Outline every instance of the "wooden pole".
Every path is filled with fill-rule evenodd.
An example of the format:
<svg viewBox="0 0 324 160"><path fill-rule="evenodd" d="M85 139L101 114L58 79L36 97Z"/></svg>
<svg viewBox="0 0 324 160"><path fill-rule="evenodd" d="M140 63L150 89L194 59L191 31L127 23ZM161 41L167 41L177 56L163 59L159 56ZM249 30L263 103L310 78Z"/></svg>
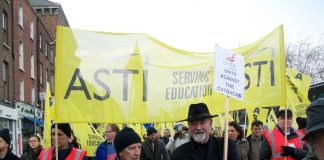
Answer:
<svg viewBox="0 0 324 160"><path fill-rule="evenodd" d="M228 146L228 131L229 115L229 97L227 96L226 95L225 104L226 102L225 107L225 128L224 143L224 155L223 159L226 160L227 160Z"/></svg>
<svg viewBox="0 0 324 160"><path fill-rule="evenodd" d="M58 129L57 123L55 123L55 150L56 160L58 160L58 133L57 129Z"/></svg>
<svg viewBox="0 0 324 160"><path fill-rule="evenodd" d="M248 128L246 124L247 122L247 107L244 109L246 110L245 115L244 123L245 129L243 133L243 136L245 139ZM252 127L252 126L251 125L251 127Z"/></svg>

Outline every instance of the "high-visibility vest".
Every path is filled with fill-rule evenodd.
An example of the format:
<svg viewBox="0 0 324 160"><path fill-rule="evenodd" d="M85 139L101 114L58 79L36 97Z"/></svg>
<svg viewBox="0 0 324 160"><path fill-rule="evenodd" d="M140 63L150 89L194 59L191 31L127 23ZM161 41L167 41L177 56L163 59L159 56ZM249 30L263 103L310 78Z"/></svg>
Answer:
<svg viewBox="0 0 324 160"><path fill-rule="evenodd" d="M85 155L86 157L86 151L78 149L74 147L73 146L72 150L65 160L82 160ZM40 154L39 156L39 160L51 160L53 153L53 148L49 148L47 149L43 149Z"/></svg>
<svg viewBox="0 0 324 160"><path fill-rule="evenodd" d="M271 131L264 132L264 135L267 141L271 148L272 154L272 160L284 160L284 156L281 156L282 152L282 150L281 146L286 146L285 143L285 138L283 134L277 129L275 129ZM299 132L295 132L297 135L298 136L292 139L287 139L288 143L288 144L292 145L292 143L295 147L296 148L301 148L303 147L302 142L302 136ZM295 159L290 156L287 156L286 160L293 160Z"/></svg>
<svg viewBox="0 0 324 160"><path fill-rule="evenodd" d="M302 136L303 138L305 135L304 130L303 129L299 129L298 131Z"/></svg>

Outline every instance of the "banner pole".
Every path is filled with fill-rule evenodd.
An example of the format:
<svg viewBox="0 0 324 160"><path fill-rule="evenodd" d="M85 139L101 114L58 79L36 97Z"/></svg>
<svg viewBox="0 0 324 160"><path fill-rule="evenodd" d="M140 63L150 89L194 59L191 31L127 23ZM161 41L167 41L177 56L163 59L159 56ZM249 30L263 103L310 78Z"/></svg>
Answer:
<svg viewBox="0 0 324 160"><path fill-rule="evenodd" d="M288 122L287 117L287 106L285 106L285 144L284 142L285 146L288 145L287 134L288 130L287 132L288 129L287 128L287 120ZM290 100L287 98L289 106L291 106ZM286 160L287 157L285 155L285 160Z"/></svg>
<svg viewBox="0 0 324 160"><path fill-rule="evenodd" d="M58 127L56 122L55 124L55 150L56 160L58 160L58 135L57 131Z"/></svg>
<svg viewBox="0 0 324 160"><path fill-rule="evenodd" d="M246 135L248 128L247 124L246 126L247 122L247 106L245 109L246 113L245 111L245 116L244 123L245 129L243 133L243 137L246 138ZM252 126L251 125L251 127L252 127Z"/></svg>
<svg viewBox="0 0 324 160"><path fill-rule="evenodd" d="M225 107L225 128L224 143L224 160L227 160L228 146L228 131L229 115L229 97L227 96L226 95L225 104L226 102Z"/></svg>
<svg viewBox="0 0 324 160"><path fill-rule="evenodd" d="M284 144L286 147L287 143L287 131L288 133L287 129L288 131L287 126L287 106L285 106L285 133L284 131L285 135L285 140ZM284 159L285 160L288 158L285 156Z"/></svg>

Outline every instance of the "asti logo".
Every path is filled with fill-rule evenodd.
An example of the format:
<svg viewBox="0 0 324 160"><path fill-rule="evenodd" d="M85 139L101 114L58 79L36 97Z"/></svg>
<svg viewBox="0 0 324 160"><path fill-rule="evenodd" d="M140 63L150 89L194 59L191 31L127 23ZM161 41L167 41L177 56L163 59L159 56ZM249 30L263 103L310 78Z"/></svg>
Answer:
<svg viewBox="0 0 324 160"><path fill-rule="evenodd" d="M223 64L229 66L230 68L235 69L236 68L235 61L235 55L236 55L234 52L233 54L225 59L224 59L223 63L225 63Z"/></svg>

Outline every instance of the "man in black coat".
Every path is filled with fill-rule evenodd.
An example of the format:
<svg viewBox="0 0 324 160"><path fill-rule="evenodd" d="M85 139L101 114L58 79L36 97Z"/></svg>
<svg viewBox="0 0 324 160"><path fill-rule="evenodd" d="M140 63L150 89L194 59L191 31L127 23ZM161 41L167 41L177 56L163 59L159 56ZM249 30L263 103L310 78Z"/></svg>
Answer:
<svg viewBox="0 0 324 160"><path fill-rule="evenodd" d="M11 140L9 132L9 129L5 128L1 130L0 131L0 159L3 160L19 160L21 159L17 157L17 156L13 154L10 148Z"/></svg>
<svg viewBox="0 0 324 160"><path fill-rule="evenodd" d="M188 118L182 121L188 121L189 129L191 140L177 148L171 155L171 160L223 160L224 148L224 138L218 138L210 136L212 125L212 117L215 117L217 115L210 115L209 111L205 103L199 103L197 104L191 104L189 108ZM236 149L234 141L229 140L228 147L228 160L239 160Z"/></svg>
<svg viewBox="0 0 324 160"><path fill-rule="evenodd" d="M169 155L163 141L157 138L157 130L153 127L151 127L147 129L148 140L147 138L142 144L141 152L140 157L141 160L170 160Z"/></svg>

